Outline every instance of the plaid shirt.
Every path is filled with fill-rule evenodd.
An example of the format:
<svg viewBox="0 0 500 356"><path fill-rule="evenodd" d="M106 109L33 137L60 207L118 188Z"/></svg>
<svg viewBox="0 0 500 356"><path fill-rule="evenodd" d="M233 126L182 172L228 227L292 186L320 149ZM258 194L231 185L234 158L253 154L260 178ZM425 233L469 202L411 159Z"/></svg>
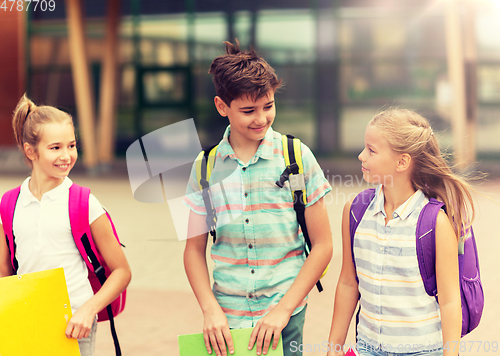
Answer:
<svg viewBox="0 0 500 356"><path fill-rule="evenodd" d="M270 128L266 134L253 158L245 164L237 158L229 142L230 127L228 127L217 149L215 168L210 178L211 194L217 213L217 239L211 250L211 256L215 263L213 293L226 315L230 328L242 328L254 326L259 319L277 305L294 281L305 260L303 235L298 225L289 182L281 189L274 183L285 169L282 145L282 136ZM331 188L309 147L301 145L308 204L307 208L329 192ZM184 202L194 213L207 215L196 177L196 169L194 164L191 174ZM306 303L307 296L296 308L293 315L301 311Z"/></svg>

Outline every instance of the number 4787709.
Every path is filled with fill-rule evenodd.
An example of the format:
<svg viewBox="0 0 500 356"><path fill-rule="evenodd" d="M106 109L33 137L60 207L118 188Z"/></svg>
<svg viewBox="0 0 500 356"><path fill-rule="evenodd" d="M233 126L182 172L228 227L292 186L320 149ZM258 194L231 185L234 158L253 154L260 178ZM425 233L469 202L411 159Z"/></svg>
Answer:
<svg viewBox="0 0 500 356"><path fill-rule="evenodd" d="M55 11L55 0L1 0L0 10L7 11L29 11L30 7L34 11Z"/></svg>
<svg viewBox="0 0 500 356"><path fill-rule="evenodd" d="M499 345L497 341L491 341L493 342L485 341L456 341L452 341L451 344L448 342L444 345L443 350L449 350L454 351L459 349L460 353L464 353L468 352L473 353L478 353L481 351L488 353L490 352L495 353L499 350Z"/></svg>

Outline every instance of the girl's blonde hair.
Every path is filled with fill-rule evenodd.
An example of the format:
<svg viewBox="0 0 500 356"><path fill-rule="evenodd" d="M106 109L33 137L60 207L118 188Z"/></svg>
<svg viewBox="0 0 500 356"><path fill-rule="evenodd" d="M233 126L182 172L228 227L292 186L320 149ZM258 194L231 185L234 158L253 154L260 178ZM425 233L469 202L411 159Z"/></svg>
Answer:
<svg viewBox="0 0 500 356"><path fill-rule="evenodd" d="M62 122L69 121L74 128L72 117L68 114L52 106L37 106L24 94L18 103L13 115L12 125L16 141L18 145L25 157L25 163L32 168L32 162L27 156L24 147L24 143L29 143L37 153L37 148L41 138L41 129L43 124L57 122Z"/></svg>
<svg viewBox="0 0 500 356"><path fill-rule="evenodd" d="M420 189L428 198L434 198L440 200L445 204L448 217L458 238L462 238L474 219L475 211L470 185L465 179L454 173L446 161L440 150L438 142L428 121L420 115L410 110L404 109L389 109L378 114L368 123L377 127L387 140L391 149L400 154L407 153L412 157L412 174L411 178L413 185L416 190Z"/></svg>

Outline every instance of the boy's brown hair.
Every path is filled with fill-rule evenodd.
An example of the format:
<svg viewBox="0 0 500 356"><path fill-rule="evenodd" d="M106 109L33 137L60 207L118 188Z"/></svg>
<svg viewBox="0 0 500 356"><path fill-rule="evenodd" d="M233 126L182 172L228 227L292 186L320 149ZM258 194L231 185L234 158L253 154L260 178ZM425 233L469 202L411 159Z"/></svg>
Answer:
<svg viewBox="0 0 500 356"><path fill-rule="evenodd" d="M282 87L282 80L277 77L273 68L251 48L247 51L240 51L238 39L235 45L227 41L223 42L226 46L226 54L220 56L214 59L210 67L209 73L213 75L213 80L215 87L216 93L229 107L233 100L238 98L245 94L254 101L268 94L270 90L275 91Z"/></svg>

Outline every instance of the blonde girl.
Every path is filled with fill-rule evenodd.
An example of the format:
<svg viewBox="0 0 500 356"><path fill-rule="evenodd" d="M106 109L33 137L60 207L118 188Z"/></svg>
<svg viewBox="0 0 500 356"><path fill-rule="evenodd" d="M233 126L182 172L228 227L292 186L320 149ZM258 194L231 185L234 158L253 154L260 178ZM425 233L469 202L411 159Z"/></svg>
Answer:
<svg viewBox="0 0 500 356"><path fill-rule="evenodd" d="M460 341L461 331L461 304L458 263L458 242L474 218L474 207L468 183L453 173L441 154L437 140L427 120L413 111L401 109L390 109L375 116L367 126L365 134L365 146L359 157L364 179L369 183L378 184L373 198L356 231L353 247L356 266L352 262L349 217L352 200L344 206L342 225L343 261L335 297L334 312L329 340L331 346L328 356L345 354L337 345L344 345L349 325L359 299L360 303L357 327L357 347L360 355L458 355L458 350L448 346ZM439 211L436 224L436 271L439 303L426 293L419 271L415 245L415 233L418 216L430 197L445 202L447 213Z"/></svg>
<svg viewBox="0 0 500 356"><path fill-rule="evenodd" d="M89 204L89 221L92 235L98 248L112 272L99 292L94 295L88 279L87 267L77 248L71 233L68 205L69 191L72 181L67 177L77 160L76 142L73 122L71 116L51 106L37 106L24 95L20 100L15 110L12 123L16 140L25 157L25 161L32 169L31 176L26 178L22 184L13 220L13 229L16 240L16 255L18 263L18 274L34 272L60 267L64 268L73 314L64 332L68 338L78 339L82 356L89 356L94 354L96 326L96 315L120 294L127 286L131 278L130 268L121 248L117 243L108 220L98 200L91 194ZM2 224L0 220L0 278L14 274Z"/></svg>

